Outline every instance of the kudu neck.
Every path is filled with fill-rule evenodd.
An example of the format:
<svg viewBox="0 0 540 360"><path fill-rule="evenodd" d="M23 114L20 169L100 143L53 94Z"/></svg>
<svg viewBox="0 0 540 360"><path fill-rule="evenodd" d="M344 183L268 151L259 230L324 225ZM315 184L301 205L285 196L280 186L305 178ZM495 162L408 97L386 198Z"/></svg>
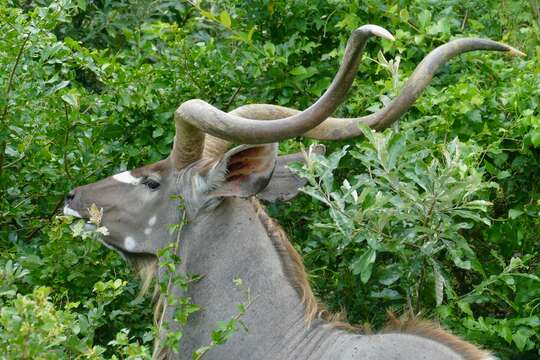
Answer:
<svg viewBox="0 0 540 360"><path fill-rule="evenodd" d="M263 354L269 351L279 351L280 344L287 336L292 337L308 332L308 325L305 321L306 307L301 294L287 276L284 261L288 261L286 252L276 247L265 225L261 222L253 203L249 200L227 198L210 214L200 216L182 229L179 253L182 261L177 271L184 274L197 274L203 276L200 281L190 284L187 294L178 295L190 297L192 302L200 306L201 310L190 317L188 326L183 330L184 335L181 344L181 353L194 350L209 343L211 334L219 321L226 321L238 315L238 306L252 300L246 313L241 319L245 324L249 331L241 330L232 336L223 347L227 348L227 358L243 359L240 352L252 346L252 354L262 352L260 357L254 356L250 358L264 358ZM245 290L249 290L251 299L233 283L233 279L241 279ZM214 358L208 353L208 359ZM225 359L222 354L218 358Z"/></svg>
<svg viewBox="0 0 540 360"><path fill-rule="evenodd" d="M441 331L428 329L418 335L418 329L412 329L410 333L394 333L366 336L353 334L322 320L315 319L309 325L305 322L306 306L295 280L290 278L287 262L293 261L289 250L278 247L258 211L257 206L250 201L228 198L207 217L203 216L182 228L180 254L182 262L176 271L182 274L193 273L203 276L202 280L190 285L186 293L175 292L176 296L188 297L202 309L189 318L188 323L182 330L183 334L178 354L170 353L167 359L190 359L193 351L210 344L212 334L219 322L228 321L238 315L238 305L247 301L245 293L237 289L233 283L234 279L240 278L246 288L250 289L252 304L241 319L247 328L247 332L241 329L230 337L225 344L213 348L204 356L205 360L276 359L315 360L337 360L367 358L386 360L399 358L408 359L424 358L438 360L488 359L485 353L461 341ZM164 318L168 321L172 320L174 307L169 307ZM179 328L172 322L165 332Z"/></svg>

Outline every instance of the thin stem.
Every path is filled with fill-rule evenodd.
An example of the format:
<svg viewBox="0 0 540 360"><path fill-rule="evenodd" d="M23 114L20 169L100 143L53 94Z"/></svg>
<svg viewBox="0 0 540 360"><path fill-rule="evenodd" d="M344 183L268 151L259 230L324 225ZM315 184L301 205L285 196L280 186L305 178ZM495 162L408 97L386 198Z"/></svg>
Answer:
<svg viewBox="0 0 540 360"><path fill-rule="evenodd" d="M467 23L469 11L470 10L466 9L463 21L462 20L461 30L462 32L465 28Z"/></svg>
<svg viewBox="0 0 540 360"><path fill-rule="evenodd" d="M67 105L64 101L64 108L66 120L67 124L64 137L63 154L64 170L67 177L71 180L73 179L69 171L69 167L67 150L67 146L69 139L69 134L71 127L69 123L69 117Z"/></svg>
<svg viewBox="0 0 540 360"><path fill-rule="evenodd" d="M157 328L157 337L155 341L153 358L163 350L160 344L160 338L161 331L165 318L167 308L169 304L167 297L173 283L174 278L174 274L169 272L169 276L166 289L166 293L164 297L160 299L163 303L160 316L159 322L156 324ZM181 236L181 231L183 226L186 222L186 212L182 210L182 215L180 219L179 226L177 230L177 234L175 242L173 246L172 253L176 256L180 246ZM160 306L159 302L156 306Z"/></svg>
<svg viewBox="0 0 540 360"><path fill-rule="evenodd" d="M64 203L64 196L61 196L57 201L53 209L47 218L46 220L47 224L62 206ZM41 230L43 229L43 226L39 227L37 225L27 237L30 240Z"/></svg>
<svg viewBox="0 0 540 360"><path fill-rule="evenodd" d="M184 68L184 70L186 74L197 88L201 93L202 91L202 87L198 80L194 77L189 67L187 60L188 55L185 44L183 44L182 48L184 55L182 58L182 64Z"/></svg>
<svg viewBox="0 0 540 360"><path fill-rule="evenodd" d="M530 5L533 13L535 17L537 24L537 25L540 29L540 7L537 0L529 0Z"/></svg>
<svg viewBox="0 0 540 360"><path fill-rule="evenodd" d="M0 116L0 122L4 122L8 110L9 104L8 99L13 85L14 75L19 64L25 47L29 39L30 35L31 34L27 34L23 42L16 57L16 59L14 65L10 74L7 86L5 93L6 104L1 115Z"/></svg>
<svg viewBox="0 0 540 360"><path fill-rule="evenodd" d="M15 61L14 65L10 74L7 86L5 93L6 104L0 116L0 125L3 126L5 125L5 119L8 111L9 105L9 96L13 86L14 75L19 64L25 47L30 37L30 34L27 34L20 48ZM5 156L5 152L7 145L6 139L2 139L0 143L0 178L2 175L4 166Z"/></svg>
<svg viewBox="0 0 540 360"><path fill-rule="evenodd" d="M225 106L223 110L223 111L227 112L231 105L233 103L241 89L242 89L242 85L241 87L240 85L231 97Z"/></svg>

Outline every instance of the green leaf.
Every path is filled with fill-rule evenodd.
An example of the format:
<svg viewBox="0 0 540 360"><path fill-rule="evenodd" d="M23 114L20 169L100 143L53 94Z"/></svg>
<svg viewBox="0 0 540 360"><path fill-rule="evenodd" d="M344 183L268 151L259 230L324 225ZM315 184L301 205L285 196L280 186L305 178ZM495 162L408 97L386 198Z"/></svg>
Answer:
<svg viewBox="0 0 540 360"><path fill-rule="evenodd" d="M270 42L267 42L263 45L263 49L267 55L272 57L274 56L276 52L276 48L274 44Z"/></svg>
<svg viewBox="0 0 540 360"><path fill-rule="evenodd" d="M378 282L383 285L388 286L396 282L401 276L401 272L398 264L394 264L386 266L385 266L380 274L379 274L378 278Z"/></svg>
<svg viewBox="0 0 540 360"><path fill-rule="evenodd" d="M161 136L162 134L163 136L164 130L164 129L160 127L161 128L157 128L153 130L152 135L153 138L157 138Z"/></svg>
<svg viewBox="0 0 540 360"><path fill-rule="evenodd" d="M461 311L470 316L473 317L473 313L470 307L470 304L466 302L462 301L458 301L458 307L459 307Z"/></svg>
<svg viewBox="0 0 540 360"><path fill-rule="evenodd" d="M519 217L524 214L524 212L520 210L516 209L509 209L508 216L511 219L515 219Z"/></svg>
<svg viewBox="0 0 540 360"><path fill-rule="evenodd" d="M470 270L471 268L471 262L468 260L463 260L459 257L455 257L452 259L454 263L457 267L467 270Z"/></svg>
<svg viewBox="0 0 540 360"><path fill-rule="evenodd" d="M247 35L247 40L250 44L252 42L252 38L254 33L257 28L257 27L255 24L249 31Z"/></svg>
<svg viewBox="0 0 540 360"><path fill-rule="evenodd" d="M402 298L401 294L395 290L387 288L386 288L381 291L374 291L370 292L370 297L375 298L379 298L389 300L397 300Z"/></svg>
<svg viewBox="0 0 540 360"><path fill-rule="evenodd" d="M432 15L430 11L426 9L423 9L418 16L418 21L422 28L426 28L427 26L431 21Z"/></svg>
<svg viewBox="0 0 540 360"><path fill-rule="evenodd" d="M399 13L400 19L404 22L408 22L409 20L409 13L407 9L401 9Z"/></svg>
<svg viewBox="0 0 540 360"><path fill-rule="evenodd" d="M358 126L361 131L366 138L373 147L376 148L377 144L374 134L375 131L363 123L362 122L358 122Z"/></svg>
<svg viewBox="0 0 540 360"><path fill-rule="evenodd" d="M70 81L66 80L65 81L61 81L61 82L55 85L48 91L47 95L51 95L58 91L58 90L62 89L66 87L70 84Z"/></svg>
<svg viewBox="0 0 540 360"><path fill-rule="evenodd" d="M220 16L220 23L225 27L229 29L231 28L231 19L229 14L225 11L221 11Z"/></svg>
<svg viewBox="0 0 540 360"><path fill-rule="evenodd" d="M531 132L531 142L535 148L540 146L540 129L536 129L532 131Z"/></svg>
<svg viewBox="0 0 540 360"><path fill-rule="evenodd" d="M80 106L79 103L79 95L77 92L71 91L70 92L65 94L61 96L62 100L63 100L68 104L74 109L78 110Z"/></svg>
<svg viewBox="0 0 540 360"><path fill-rule="evenodd" d="M215 16L210 12L204 10L200 10L201 15L211 20L215 20Z"/></svg>
<svg viewBox="0 0 540 360"><path fill-rule="evenodd" d="M77 0L77 4L78 6L81 10L85 11L87 7L87 1L85 0Z"/></svg>
<svg viewBox="0 0 540 360"><path fill-rule="evenodd" d="M358 259L351 264L351 269L354 275L360 274L362 283L366 283L370 279L374 263L376 259L376 251L373 249L369 249L362 254Z"/></svg>
<svg viewBox="0 0 540 360"><path fill-rule="evenodd" d="M513 341L516 345L519 350L520 351L524 351L526 348L529 341L530 337L534 335L534 332L526 328L520 328L518 331L512 334L512 339Z"/></svg>
<svg viewBox="0 0 540 360"><path fill-rule="evenodd" d="M292 69L290 72L292 75L299 76L307 74L307 71L305 67L300 65Z"/></svg>
<svg viewBox="0 0 540 360"><path fill-rule="evenodd" d="M444 287L445 281L442 275L438 269L434 264L433 269L433 271L435 290L436 305L438 306L442 304L444 297Z"/></svg>
<svg viewBox="0 0 540 360"><path fill-rule="evenodd" d="M406 142L404 136L400 134L393 135L388 143L388 158L387 165L389 170L393 170L399 158L404 152Z"/></svg>

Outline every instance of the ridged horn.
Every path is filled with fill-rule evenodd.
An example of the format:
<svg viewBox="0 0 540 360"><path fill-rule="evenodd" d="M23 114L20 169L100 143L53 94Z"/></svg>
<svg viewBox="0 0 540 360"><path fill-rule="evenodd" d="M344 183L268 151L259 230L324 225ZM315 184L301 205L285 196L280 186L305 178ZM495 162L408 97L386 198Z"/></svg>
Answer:
<svg viewBox="0 0 540 360"><path fill-rule="evenodd" d="M224 140L245 144L270 143L301 135L318 125L330 116L343 101L353 82L366 42L370 37L375 36L393 40L393 36L384 28L374 25L365 25L355 30L349 38L342 63L333 81L325 93L312 106L301 112L296 112L291 116L268 122L259 119L239 116L234 113L226 113L203 101L197 99L184 102L175 112L176 136L171 156L177 170L197 160L201 157L204 145L204 133L209 134Z"/></svg>
<svg viewBox="0 0 540 360"><path fill-rule="evenodd" d="M381 130L388 127L402 116L412 105L429 83L440 67L454 57L463 53L478 50L499 51L506 52L513 56L524 56L525 54L514 48L505 44L486 39L474 38L464 38L451 41L437 48L431 52L422 60L404 86L399 95L378 112L365 116L354 118L329 118L319 125L303 134L306 137L323 140L336 140L347 139L359 136L361 132L358 127L358 123L363 123L376 130ZM292 117L300 111L278 105L260 104L243 105L231 112L238 116L261 120L272 120Z"/></svg>

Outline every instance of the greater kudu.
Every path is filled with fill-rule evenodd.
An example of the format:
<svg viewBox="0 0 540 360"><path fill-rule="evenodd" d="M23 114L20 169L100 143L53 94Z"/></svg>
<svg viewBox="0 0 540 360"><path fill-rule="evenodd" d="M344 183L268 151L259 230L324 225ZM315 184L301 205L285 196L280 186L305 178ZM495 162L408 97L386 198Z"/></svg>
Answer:
<svg viewBox="0 0 540 360"><path fill-rule="evenodd" d="M204 275L203 279L189 287L187 294L175 289L177 295L188 296L203 309L191 317L184 328L180 353L161 351L155 356L182 359L190 359L192 351L207 344L218 320L228 319L237 312L236 305L245 299L232 285L234 277L241 277L256 299L243 319L250 331L237 333L224 345L212 349L205 358L222 360L261 359L489 359L490 354L438 328L424 323L408 324L397 330L374 335L358 335L329 320L315 300L300 257L277 224L267 215L255 196L265 199L288 198L294 196L302 182L286 169L286 163L302 156L277 157L277 141L301 135L317 139L343 139L361 135L357 124L362 122L377 130L388 127L407 110L428 84L439 66L458 54L474 50L495 50L517 55L518 51L506 45L489 40L472 38L454 40L432 51L419 65L398 96L381 110L371 115L353 119L328 118L344 99L353 82L365 43L372 35L393 40L392 34L380 27L368 24L354 31L348 42L342 64L330 87L316 103L302 112L279 106L259 104L243 106L227 114L201 100L191 100L182 104L175 113L176 136L171 155L162 161L118 174L95 183L79 187L69 194L64 214L88 219L91 203L103 209L102 223L110 232L102 241L133 262L136 268L156 256L158 250L180 238L181 244L178 254L183 261L175 270L180 274L194 273ZM167 225L178 223L181 218L189 220L182 228L171 233ZM229 142L254 145L243 145L227 151ZM163 316L170 321L173 309L168 308ZM157 269L157 277L162 276L164 269Z"/></svg>

